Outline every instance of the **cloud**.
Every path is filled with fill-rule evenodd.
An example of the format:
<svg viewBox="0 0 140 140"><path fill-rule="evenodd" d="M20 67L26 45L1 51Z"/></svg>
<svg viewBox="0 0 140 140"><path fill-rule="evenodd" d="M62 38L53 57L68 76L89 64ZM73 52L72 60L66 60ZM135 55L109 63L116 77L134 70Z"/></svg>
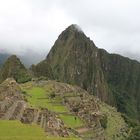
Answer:
<svg viewBox="0 0 140 140"><path fill-rule="evenodd" d="M7 1L0 1L0 50L4 49L10 52L14 52L20 54L24 53L27 50L31 48L35 51L41 51L39 52L46 50L46 51L50 49L61 30L61 31L67 26L75 21L69 18L61 8L53 3L49 3L50 1L41 0L42 4L40 1L15 0L11 1L9 0L5 0Z"/></svg>
<svg viewBox="0 0 140 140"><path fill-rule="evenodd" d="M2 1L2 0L0 2L0 51L6 51L19 54L25 54L28 50L32 50L39 55L46 53L47 54L50 49L60 33L68 26L71 24L78 24L82 29L95 43L98 47L103 48L113 53L119 53L140 60L140 46L139 48L140 40L140 20L139 16L140 10L140 0L119 0L115 1L111 0L81 0L70 0L72 1L64 0L54 0L56 1L48 0L6 0Z"/></svg>

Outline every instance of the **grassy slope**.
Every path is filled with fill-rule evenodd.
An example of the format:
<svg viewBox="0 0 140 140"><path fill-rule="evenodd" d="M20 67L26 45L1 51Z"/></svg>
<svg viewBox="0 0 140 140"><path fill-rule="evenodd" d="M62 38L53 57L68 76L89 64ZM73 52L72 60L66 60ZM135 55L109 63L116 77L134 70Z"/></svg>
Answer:
<svg viewBox="0 0 140 140"><path fill-rule="evenodd" d="M120 140L124 140L124 137L117 135L119 136L115 135L119 133L121 128L126 126L126 124L124 120L121 116L121 113L120 113L115 110L116 109L109 106L106 104L100 104L101 111L107 115L107 128L105 130L107 140L113 140L111 139ZM126 133L125 135L127 136Z"/></svg>

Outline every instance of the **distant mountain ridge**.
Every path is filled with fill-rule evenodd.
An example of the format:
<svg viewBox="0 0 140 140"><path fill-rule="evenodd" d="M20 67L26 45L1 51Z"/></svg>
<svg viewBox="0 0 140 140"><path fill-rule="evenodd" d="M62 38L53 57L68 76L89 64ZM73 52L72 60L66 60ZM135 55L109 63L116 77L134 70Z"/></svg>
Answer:
<svg viewBox="0 0 140 140"><path fill-rule="evenodd" d="M2 66L0 73L0 82L1 82L8 78L13 78L18 82L20 83L28 81L31 79L30 73L29 72L21 62L19 58L15 55L11 55L13 56L10 56Z"/></svg>
<svg viewBox="0 0 140 140"><path fill-rule="evenodd" d="M34 70L42 71L44 67L41 67L41 63L46 68L50 67L53 75L54 79L58 79L60 81L72 84L75 84L85 89L92 94L98 96L101 100L106 102L109 104L117 106L118 110L125 113L133 118L140 119L140 102L139 104L140 96L140 63L136 61L130 59L116 54L110 54L102 49L98 49L95 45L92 40L91 40L85 35L83 31L79 30L78 25L71 25L65 30L60 34L54 45L47 56L46 59L38 64ZM40 73L36 71L36 76L46 76L47 70L44 72Z"/></svg>
<svg viewBox="0 0 140 140"><path fill-rule="evenodd" d="M17 54L13 53L16 55L17 55L18 59L19 57L20 59L25 66L25 67L29 68L32 64L36 64L42 60L43 59L44 59L46 54L45 53L43 54L39 54L36 52L32 50L28 51L22 54ZM11 53L4 51L6 52L0 52L0 68L2 66L7 59L9 57L14 54L12 53Z"/></svg>

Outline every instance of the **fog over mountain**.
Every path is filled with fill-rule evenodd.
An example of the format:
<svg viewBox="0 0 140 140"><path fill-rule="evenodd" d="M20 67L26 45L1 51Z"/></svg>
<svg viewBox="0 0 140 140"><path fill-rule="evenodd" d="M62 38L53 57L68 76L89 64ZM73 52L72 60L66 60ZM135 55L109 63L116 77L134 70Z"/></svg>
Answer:
<svg viewBox="0 0 140 140"><path fill-rule="evenodd" d="M32 63L36 63L46 56L50 49L53 45L59 34L69 25L74 23L79 25L85 33L88 36L94 41L99 48L103 48L112 53L119 53L134 59L140 60L140 46L139 48L140 40L140 20L139 16L140 10L140 0L119 0L115 1L109 0L104 1L102 0L85 0L81 1L79 0L75 1L73 0L69 1L63 0L58 0L54 1L48 0L5 0L0 2L0 53L4 52L12 54L17 54L21 56L26 56L26 59L29 60L33 59Z"/></svg>

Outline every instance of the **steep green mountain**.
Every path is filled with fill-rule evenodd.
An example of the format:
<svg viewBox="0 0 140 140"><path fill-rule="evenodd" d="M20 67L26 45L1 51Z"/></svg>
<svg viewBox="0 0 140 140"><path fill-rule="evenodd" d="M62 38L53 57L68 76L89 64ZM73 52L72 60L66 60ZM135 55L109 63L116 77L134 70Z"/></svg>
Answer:
<svg viewBox="0 0 140 140"><path fill-rule="evenodd" d="M140 96L140 63L116 54L110 54L104 50L98 49L95 45L80 29L77 25L70 25L66 30L61 33L48 55L47 58L36 66L39 71L43 71L43 67L51 67L54 78L60 81L72 84L77 85L85 89L90 93L95 95L101 99L109 104L117 106L118 110L125 113L131 117L136 119L140 119L140 102L139 104ZM44 72L35 75L42 76L46 76L47 70L46 73Z"/></svg>
<svg viewBox="0 0 140 140"><path fill-rule="evenodd" d="M41 76L45 76L45 77L53 79L53 74L51 66L45 61L41 61L38 65L34 66L36 65L32 65L30 68L30 70L34 72L34 76L38 77Z"/></svg>
<svg viewBox="0 0 140 140"><path fill-rule="evenodd" d="M0 72L0 80L1 82L8 78L8 77L12 77L13 78L18 82L20 83L28 81L32 78L31 77L28 71L22 63L21 63L19 58L18 58L14 55L12 55L12 57L11 55L3 65Z"/></svg>
<svg viewBox="0 0 140 140"><path fill-rule="evenodd" d="M113 95L115 103L117 106L119 111L126 113L128 115L133 118L137 118L140 119L140 105L139 101L140 97L140 63L136 61L132 60L129 59L116 54L108 54L106 51L99 49L99 54L102 70L103 72L109 88L110 88L111 92L109 92Z"/></svg>

